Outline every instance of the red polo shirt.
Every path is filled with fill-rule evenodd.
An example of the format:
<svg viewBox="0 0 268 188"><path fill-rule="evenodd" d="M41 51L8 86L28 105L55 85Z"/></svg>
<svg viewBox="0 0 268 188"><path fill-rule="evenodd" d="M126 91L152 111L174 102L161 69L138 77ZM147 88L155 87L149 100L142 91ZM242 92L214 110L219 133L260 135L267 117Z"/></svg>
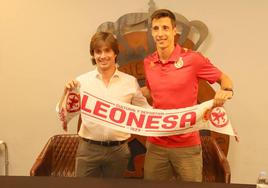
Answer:
<svg viewBox="0 0 268 188"><path fill-rule="evenodd" d="M221 75L221 71L211 64L210 61L199 53L188 50L186 51L177 44L167 63L163 64L160 60L157 52L154 53L145 58L144 62L144 66L147 82L147 86L150 90L153 101L153 107L159 109L175 109L189 107L197 104L198 86L198 79L204 79L211 83L217 82ZM179 135L156 137L148 137L149 142L166 147L183 147L192 146L200 144L199 132L193 132Z"/></svg>

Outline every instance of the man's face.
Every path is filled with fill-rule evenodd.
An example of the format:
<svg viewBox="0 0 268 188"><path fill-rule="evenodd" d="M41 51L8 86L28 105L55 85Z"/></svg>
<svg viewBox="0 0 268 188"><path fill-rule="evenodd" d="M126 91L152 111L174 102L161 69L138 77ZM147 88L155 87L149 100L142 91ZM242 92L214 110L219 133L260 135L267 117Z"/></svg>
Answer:
<svg viewBox="0 0 268 188"><path fill-rule="evenodd" d="M97 68L101 71L105 71L110 70L115 68L115 63L116 55L112 49L112 48L108 46L104 43L100 46L100 47L94 50L94 58L96 62L97 66Z"/></svg>
<svg viewBox="0 0 268 188"><path fill-rule="evenodd" d="M152 35L156 44L156 48L164 50L163 49L169 48L174 46L174 40L176 33L176 27L173 28L171 21L172 20L168 17L163 17L161 18L152 20Z"/></svg>

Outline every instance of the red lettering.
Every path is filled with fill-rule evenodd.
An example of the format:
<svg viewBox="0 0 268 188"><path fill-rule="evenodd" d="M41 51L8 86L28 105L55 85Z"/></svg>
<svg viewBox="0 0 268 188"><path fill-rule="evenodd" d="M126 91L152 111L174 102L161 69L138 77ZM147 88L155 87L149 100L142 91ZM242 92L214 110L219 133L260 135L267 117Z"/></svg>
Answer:
<svg viewBox="0 0 268 188"><path fill-rule="evenodd" d="M134 120L134 124L139 128L143 128L142 127L145 117L145 115L144 114L140 114L139 119L138 118L134 112L130 112L128 118L127 123L125 123L129 126L131 126L133 123Z"/></svg>
<svg viewBox="0 0 268 188"><path fill-rule="evenodd" d="M125 119L126 115L126 113L123 109L117 108L112 108L110 112L109 118L113 121L117 123L123 123ZM117 120L115 117L117 112L119 112L119 117Z"/></svg>
<svg viewBox="0 0 268 188"><path fill-rule="evenodd" d="M178 118L178 116L176 115L169 115L171 116L167 116L163 118L163 122L168 124L164 124L163 123L162 128L167 129L171 129L175 127L176 127L177 123L176 121Z"/></svg>
<svg viewBox="0 0 268 188"><path fill-rule="evenodd" d="M159 124L159 120L153 120L156 119L160 119L163 117L161 116L151 116L149 115L147 119L146 125L145 128L152 129L158 129L159 127L158 125L156 126L151 125L153 124Z"/></svg>
<svg viewBox="0 0 268 188"><path fill-rule="evenodd" d="M89 113L91 113L91 110L88 108L86 108L87 100L88 100L88 96L84 95L83 95L81 107L81 109Z"/></svg>
<svg viewBox="0 0 268 188"><path fill-rule="evenodd" d="M183 114L181 118L180 124L180 128L185 128L186 124L190 125L191 126L195 124L196 122L196 113L194 112L189 112L184 114Z"/></svg>
<svg viewBox="0 0 268 188"><path fill-rule="evenodd" d="M107 112L107 109L103 108L104 107L109 108L110 106L110 105L103 103L99 101L97 101L94 109L93 114L94 114L103 118L104 118L108 117L104 114L101 114L101 112Z"/></svg>

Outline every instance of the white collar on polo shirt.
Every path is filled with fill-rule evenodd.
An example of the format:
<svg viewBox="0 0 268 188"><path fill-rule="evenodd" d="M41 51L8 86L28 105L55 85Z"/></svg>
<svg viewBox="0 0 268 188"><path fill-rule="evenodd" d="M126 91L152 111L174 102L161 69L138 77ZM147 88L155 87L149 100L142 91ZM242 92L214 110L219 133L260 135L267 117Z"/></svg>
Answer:
<svg viewBox="0 0 268 188"><path fill-rule="evenodd" d="M96 78L97 78L101 79L102 77L102 76L97 69L96 67L93 71ZM120 76L120 72L116 67L116 69L112 77L112 78L115 77L119 78Z"/></svg>

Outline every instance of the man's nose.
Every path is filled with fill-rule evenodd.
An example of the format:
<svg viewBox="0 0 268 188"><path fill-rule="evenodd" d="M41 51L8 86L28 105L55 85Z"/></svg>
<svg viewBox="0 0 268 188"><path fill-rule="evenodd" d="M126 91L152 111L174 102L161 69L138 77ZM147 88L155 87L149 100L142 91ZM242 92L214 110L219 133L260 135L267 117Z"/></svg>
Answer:
<svg viewBox="0 0 268 188"><path fill-rule="evenodd" d="M106 53L104 51L100 53L100 58L104 58L106 55Z"/></svg>
<svg viewBox="0 0 268 188"><path fill-rule="evenodd" d="M161 28L159 29L157 34L159 35L157 36L162 36L163 34L163 30Z"/></svg>

